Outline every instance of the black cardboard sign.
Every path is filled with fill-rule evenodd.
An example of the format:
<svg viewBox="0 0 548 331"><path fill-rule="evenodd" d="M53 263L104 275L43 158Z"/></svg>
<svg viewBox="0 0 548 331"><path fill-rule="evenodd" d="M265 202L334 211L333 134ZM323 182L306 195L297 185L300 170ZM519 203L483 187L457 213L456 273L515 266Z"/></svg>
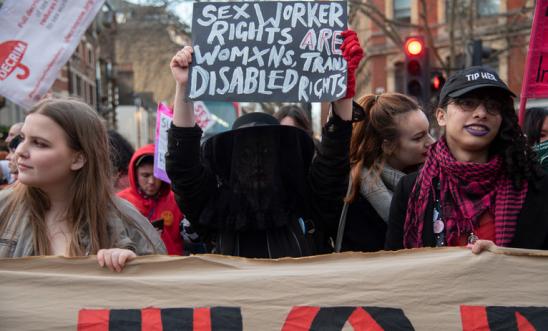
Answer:
<svg viewBox="0 0 548 331"><path fill-rule="evenodd" d="M334 2L320 1L308 2L263 1L259 2L194 2L192 32L194 51L187 94L191 100L246 101L281 101L312 102L337 100L344 96L346 91L346 62L341 55L340 48L342 41L341 32L345 30L347 25L346 2Z"/></svg>

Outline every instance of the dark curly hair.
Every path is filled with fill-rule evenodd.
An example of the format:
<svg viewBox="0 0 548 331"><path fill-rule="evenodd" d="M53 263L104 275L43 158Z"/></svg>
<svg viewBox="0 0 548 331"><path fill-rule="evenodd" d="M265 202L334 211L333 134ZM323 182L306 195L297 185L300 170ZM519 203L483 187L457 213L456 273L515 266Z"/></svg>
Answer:
<svg viewBox="0 0 548 331"><path fill-rule="evenodd" d="M520 188L524 181L532 181L544 175L538 164L536 153L531 148L527 141L525 136L519 125L517 116L512 97L508 94L501 94L500 89L484 88L473 92L475 94L494 98L500 101L502 106L501 113L502 120L500 128L497 135L491 144L489 151L490 155L501 155L503 159L503 164L515 188ZM447 105L456 99L449 98L440 108L447 109Z"/></svg>
<svg viewBox="0 0 548 331"><path fill-rule="evenodd" d="M109 155L113 169L115 173L117 172L121 174L127 174L130 160L135 151L129 142L120 134L114 130L108 130L108 139L110 146L110 153Z"/></svg>
<svg viewBox="0 0 548 331"><path fill-rule="evenodd" d="M548 116L548 108L533 107L526 110L524 123L523 130L526 135L529 144L532 145L539 144L540 142L542 127L546 117Z"/></svg>

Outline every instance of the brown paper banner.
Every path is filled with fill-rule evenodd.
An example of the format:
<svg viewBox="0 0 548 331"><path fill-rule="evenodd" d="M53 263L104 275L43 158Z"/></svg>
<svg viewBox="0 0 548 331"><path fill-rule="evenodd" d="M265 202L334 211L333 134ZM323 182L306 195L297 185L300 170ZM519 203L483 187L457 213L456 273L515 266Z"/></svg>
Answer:
<svg viewBox="0 0 548 331"><path fill-rule="evenodd" d="M84 258L37 257L0 260L0 330L312 330L547 330L548 324L548 254L541 251L501 249L476 255L463 248L421 249L368 254L345 253L297 259L259 260L212 255L185 257L147 256L131 262L121 274L99 268L94 257Z"/></svg>

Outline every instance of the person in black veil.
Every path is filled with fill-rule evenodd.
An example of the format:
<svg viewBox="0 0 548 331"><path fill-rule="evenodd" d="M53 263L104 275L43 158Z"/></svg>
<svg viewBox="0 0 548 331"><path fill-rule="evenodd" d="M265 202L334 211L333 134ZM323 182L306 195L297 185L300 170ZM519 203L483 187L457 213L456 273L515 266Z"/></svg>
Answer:
<svg viewBox="0 0 548 331"><path fill-rule="evenodd" d="M191 224L193 230L214 243L214 252L226 255L260 258L299 257L313 254L330 252L332 248L325 233L331 233L333 229L325 228L340 215L340 202L346 193L345 184L349 170L348 152L353 120L357 120L358 114L353 114L352 103L355 87L354 72L364 55L354 31L343 31L344 40L341 49L348 64L348 84L346 96L332 104L332 115L323 131L322 143L314 160L314 144L311 137L303 130L295 127L280 125L277 119L265 113L249 113L236 120L231 130L211 137L200 147L201 129L195 124L192 105L184 99L190 63L192 59L192 47L186 46L173 57L171 64L172 73L176 81L176 91L173 123L168 133L168 152L166 156L166 167L177 202Z"/></svg>

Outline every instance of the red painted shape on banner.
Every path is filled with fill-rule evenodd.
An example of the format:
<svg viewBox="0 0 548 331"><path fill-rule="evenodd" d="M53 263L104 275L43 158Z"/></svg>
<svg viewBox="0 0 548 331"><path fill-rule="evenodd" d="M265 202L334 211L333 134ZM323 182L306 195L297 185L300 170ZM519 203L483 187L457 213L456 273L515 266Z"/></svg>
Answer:
<svg viewBox="0 0 548 331"><path fill-rule="evenodd" d="M155 308L146 308L141 310L141 329L144 331L163 331L161 315L161 309Z"/></svg>
<svg viewBox="0 0 548 331"><path fill-rule="evenodd" d="M193 330L196 331L211 331L211 313L209 308L195 308L193 314Z"/></svg>
<svg viewBox="0 0 548 331"><path fill-rule="evenodd" d="M106 309L99 310L85 309L81 309L78 314L78 320L77 331L109 331L109 318L110 310Z"/></svg>
<svg viewBox="0 0 548 331"><path fill-rule="evenodd" d="M516 312L515 315L516 317L517 327L519 331L536 331L536 329L523 315L518 312Z"/></svg>
<svg viewBox="0 0 548 331"><path fill-rule="evenodd" d="M366 312L363 308L359 307L348 317L349 324L351 324L355 331L384 331L384 329L374 320L370 314Z"/></svg>
<svg viewBox="0 0 548 331"><path fill-rule="evenodd" d="M487 316L486 307L480 306L461 306L460 309L461 313L462 329L464 331L488 331L490 330L488 321Z"/></svg>
<svg viewBox="0 0 548 331"><path fill-rule="evenodd" d="M15 76L19 79L22 80L26 79L29 75L29 68L21 63L27 48L27 43L19 40L11 40L0 44L0 80L4 80L12 74L16 69L20 69L22 71Z"/></svg>
<svg viewBox="0 0 548 331"><path fill-rule="evenodd" d="M284 324L281 331L297 331L310 330L311 325L319 311L321 307L302 306L297 307L293 307L288 315Z"/></svg>

